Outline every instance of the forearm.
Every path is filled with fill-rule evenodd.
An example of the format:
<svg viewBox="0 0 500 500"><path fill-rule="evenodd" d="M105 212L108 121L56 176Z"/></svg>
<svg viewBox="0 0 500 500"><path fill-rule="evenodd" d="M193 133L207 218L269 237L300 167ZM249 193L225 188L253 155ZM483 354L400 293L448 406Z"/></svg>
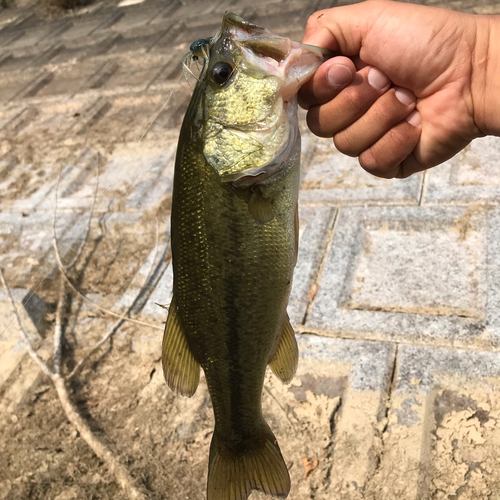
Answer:
<svg viewBox="0 0 500 500"><path fill-rule="evenodd" d="M474 106L474 122L482 134L500 136L500 16L478 16L476 20L476 41L473 54L471 88Z"/></svg>

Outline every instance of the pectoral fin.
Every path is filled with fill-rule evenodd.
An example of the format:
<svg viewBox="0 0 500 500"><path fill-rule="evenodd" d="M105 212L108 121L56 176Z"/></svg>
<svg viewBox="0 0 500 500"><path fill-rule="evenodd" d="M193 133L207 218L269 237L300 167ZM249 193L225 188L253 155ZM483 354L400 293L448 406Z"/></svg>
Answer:
<svg viewBox="0 0 500 500"><path fill-rule="evenodd" d="M295 374L298 364L299 351L294 331L287 315L283 331L277 351L273 359L269 364L275 375L284 383L289 383Z"/></svg>
<svg viewBox="0 0 500 500"><path fill-rule="evenodd" d="M190 397L195 393L199 383L200 373L200 365L194 358L190 350L185 336L181 328L177 315L177 308L175 302L175 298L173 298L170 305L163 339L162 352L162 361L164 376L167 383L171 389L183 395Z"/></svg>
<svg viewBox="0 0 500 500"><path fill-rule="evenodd" d="M248 205L248 209L250 213L254 219L257 223L262 225L270 221L274 218L274 214L272 204L272 199L268 197L265 197L259 187L257 187L250 198Z"/></svg>

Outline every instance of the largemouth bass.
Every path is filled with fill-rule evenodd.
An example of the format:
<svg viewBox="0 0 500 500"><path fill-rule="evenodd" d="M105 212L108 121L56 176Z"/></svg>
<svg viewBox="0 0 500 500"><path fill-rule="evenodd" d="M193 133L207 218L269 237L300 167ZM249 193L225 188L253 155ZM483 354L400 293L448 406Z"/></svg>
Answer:
<svg viewBox="0 0 500 500"><path fill-rule="evenodd" d="M298 130L296 94L299 88L314 72L325 58L321 49L293 42L231 14L226 14L217 36L196 41L184 60L186 68L195 59L203 66L182 126L176 158L171 218L174 283L173 294L164 335L162 359L165 378L171 388L184 395L193 396L199 383L200 367L204 370L215 414L215 427L210 449L207 494L208 500L245 500L254 488L275 496L286 497L290 489L290 478L275 437L262 415L261 398L267 364L284 383L291 380L297 367L298 351L296 340L286 312L298 247L298 226L297 203L299 184L300 139Z"/></svg>

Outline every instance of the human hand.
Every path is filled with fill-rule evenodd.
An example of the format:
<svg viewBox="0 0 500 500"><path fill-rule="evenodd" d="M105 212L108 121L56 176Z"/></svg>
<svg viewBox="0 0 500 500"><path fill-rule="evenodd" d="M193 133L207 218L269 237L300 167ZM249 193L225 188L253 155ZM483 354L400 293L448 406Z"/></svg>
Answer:
<svg viewBox="0 0 500 500"><path fill-rule="evenodd" d="M380 178L405 177L443 162L465 147L473 138L500 131L492 121L491 107L498 111L498 104L488 98L500 100L500 95L492 90L492 69L488 62L492 31L493 17L468 15L448 10L396 2L375 0L317 12L309 18L303 42L328 48L342 54L325 62L299 92L299 103L308 110L307 119L311 131L321 137L332 137L338 150L350 156L357 156L362 167ZM500 59L499 46L496 58Z"/></svg>

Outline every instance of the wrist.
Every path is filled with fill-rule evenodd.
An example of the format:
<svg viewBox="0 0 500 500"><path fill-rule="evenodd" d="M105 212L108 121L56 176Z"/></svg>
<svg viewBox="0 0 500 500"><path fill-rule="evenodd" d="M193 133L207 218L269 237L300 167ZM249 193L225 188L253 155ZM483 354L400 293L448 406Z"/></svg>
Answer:
<svg viewBox="0 0 500 500"><path fill-rule="evenodd" d="M476 41L473 53L471 86L474 108L474 122L482 135L500 135L500 18L496 16L478 16L476 20Z"/></svg>

